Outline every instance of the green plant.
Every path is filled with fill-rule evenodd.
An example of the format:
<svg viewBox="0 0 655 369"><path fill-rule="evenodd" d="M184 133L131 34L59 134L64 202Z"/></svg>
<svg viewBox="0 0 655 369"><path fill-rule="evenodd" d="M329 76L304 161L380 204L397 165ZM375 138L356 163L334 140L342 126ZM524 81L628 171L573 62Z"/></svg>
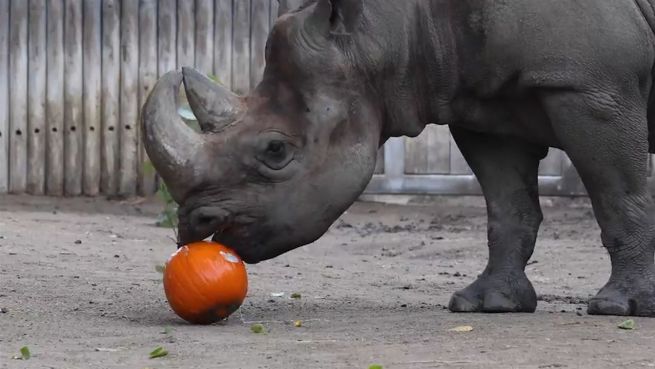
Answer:
<svg viewBox="0 0 655 369"><path fill-rule="evenodd" d="M177 213L178 205L172 197L166 185L163 181L159 181L159 188L157 194L160 199L164 204L164 208L160 214L157 223L159 227L171 228L175 229L178 224L178 220Z"/></svg>
<svg viewBox="0 0 655 369"><path fill-rule="evenodd" d="M164 207L157 220L156 225L160 227L171 228L176 228L178 223L177 214L177 204L172 197L165 183L160 178L156 194L163 203ZM145 173L150 174L156 173L153 165L150 161L146 161L143 168Z"/></svg>

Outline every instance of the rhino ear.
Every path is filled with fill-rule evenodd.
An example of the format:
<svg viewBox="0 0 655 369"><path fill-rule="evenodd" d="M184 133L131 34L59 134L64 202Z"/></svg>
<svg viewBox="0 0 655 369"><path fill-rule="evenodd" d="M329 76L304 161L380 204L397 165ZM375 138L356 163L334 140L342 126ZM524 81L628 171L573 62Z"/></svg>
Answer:
<svg viewBox="0 0 655 369"><path fill-rule="evenodd" d="M318 0L316 4L313 16L314 20L319 24L329 26L330 33L339 34L348 34L353 32L356 28L363 10L363 0Z"/></svg>

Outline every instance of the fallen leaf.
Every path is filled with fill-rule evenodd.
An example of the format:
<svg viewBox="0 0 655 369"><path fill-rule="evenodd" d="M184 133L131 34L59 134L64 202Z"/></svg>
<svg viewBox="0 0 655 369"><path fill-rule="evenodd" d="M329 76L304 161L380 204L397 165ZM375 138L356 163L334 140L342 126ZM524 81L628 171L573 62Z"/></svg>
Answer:
<svg viewBox="0 0 655 369"><path fill-rule="evenodd" d="M456 327L449 330L449 331L453 332L457 332L461 333L470 332L474 330L475 329L471 326L458 326Z"/></svg>
<svg viewBox="0 0 655 369"><path fill-rule="evenodd" d="M618 328L625 330L631 330L635 329L636 324L634 320L631 319L623 321L620 325L619 323Z"/></svg>
<svg viewBox="0 0 655 369"><path fill-rule="evenodd" d="M258 323L256 324L251 325L251 331L256 334L266 333L266 329L265 329L264 325Z"/></svg>
<svg viewBox="0 0 655 369"><path fill-rule="evenodd" d="M160 273L164 273L165 269L165 265L156 265L155 268L156 271Z"/></svg>
<svg viewBox="0 0 655 369"><path fill-rule="evenodd" d="M382 365L374 364L375 365L370 365L368 369L383 369L383 366Z"/></svg>
<svg viewBox="0 0 655 369"><path fill-rule="evenodd" d="M294 322L294 327L298 328L302 327L302 322L301 320L297 320L295 321Z"/></svg>
<svg viewBox="0 0 655 369"><path fill-rule="evenodd" d="M18 355L13 356L12 359L19 360L29 360L31 357L31 353L28 347L26 346L25 346L20 349L20 356Z"/></svg>
<svg viewBox="0 0 655 369"><path fill-rule="evenodd" d="M168 355L168 351L162 347L161 346L156 348L149 354L150 359L158 358L163 357Z"/></svg>
<svg viewBox="0 0 655 369"><path fill-rule="evenodd" d="M121 348L107 348L99 347L94 349L96 350L94 351L99 352L117 352L121 351Z"/></svg>
<svg viewBox="0 0 655 369"><path fill-rule="evenodd" d="M292 293L290 297L293 299L301 299L301 294L299 293Z"/></svg>

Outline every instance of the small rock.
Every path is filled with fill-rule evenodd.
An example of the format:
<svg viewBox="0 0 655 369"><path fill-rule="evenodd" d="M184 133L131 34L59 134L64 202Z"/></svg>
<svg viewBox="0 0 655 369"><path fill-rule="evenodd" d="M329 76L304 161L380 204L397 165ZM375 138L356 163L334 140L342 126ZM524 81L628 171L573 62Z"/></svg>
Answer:
<svg viewBox="0 0 655 369"><path fill-rule="evenodd" d="M407 306L407 304L403 304L402 303L401 308L406 308Z"/></svg>
<svg viewBox="0 0 655 369"><path fill-rule="evenodd" d="M582 315L583 317L583 313L579 311L576 311L576 315L581 317Z"/></svg>
<svg viewBox="0 0 655 369"><path fill-rule="evenodd" d="M120 257L117 253L116 255L115 253L114 258L120 258Z"/></svg>
<svg viewBox="0 0 655 369"><path fill-rule="evenodd" d="M0 308L0 313L4 314L8 313L8 309L7 309L3 307L4 308Z"/></svg>
<svg viewBox="0 0 655 369"><path fill-rule="evenodd" d="M79 240L75 240L74 243L77 244L82 244L82 241L78 239Z"/></svg>

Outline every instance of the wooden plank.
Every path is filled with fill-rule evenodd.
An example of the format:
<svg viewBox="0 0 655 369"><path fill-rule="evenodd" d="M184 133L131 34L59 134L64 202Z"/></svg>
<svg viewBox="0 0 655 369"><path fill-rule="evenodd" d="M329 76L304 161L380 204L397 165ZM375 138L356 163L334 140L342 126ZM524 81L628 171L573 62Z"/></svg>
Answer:
<svg viewBox="0 0 655 369"><path fill-rule="evenodd" d="M139 113L157 79L157 12L157 0L141 0L139 11L139 101ZM142 144L142 140L140 138L138 141L140 147L139 152L140 156L139 177L139 193L143 195L152 195L155 191L155 175L154 170L144 168L149 165L146 152Z"/></svg>
<svg viewBox="0 0 655 369"><path fill-rule="evenodd" d="M132 196L137 193L138 141L138 56L139 51L138 46L138 30L139 1L123 1L121 9L121 36L120 103L120 159L119 182L119 194L125 196Z"/></svg>
<svg viewBox="0 0 655 369"><path fill-rule="evenodd" d="M376 167L374 173L375 174L383 174L384 172L384 162L385 158L384 153L384 148L382 148L378 150L376 162Z"/></svg>
<svg viewBox="0 0 655 369"><path fill-rule="evenodd" d="M250 61L250 88L252 89L256 87L263 75L265 64L265 47L269 29L270 7L268 0L252 0L251 13L251 25L250 52L251 56Z"/></svg>
<svg viewBox="0 0 655 369"><path fill-rule="evenodd" d="M279 1L277 0L269 0L270 7L269 14L270 15L269 22L269 29L272 29L278 17L279 9Z"/></svg>
<svg viewBox="0 0 655 369"><path fill-rule="evenodd" d="M562 165L561 178L557 178L558 182L558 195L563 196L569 195L573 196L586 194L586 190L578 173L577 170L570 159L567 155L563 155Z"/></svg>
<svg viewBox="0 0 655 369"><path fill-rule="evenodd" d="M158 47L158 76L161 76L170 71L176 69L176 32L177 28L176 19L176 0L159 0L158 5L158 39L157 43Z"/></svg>
<svg viewBox="0 0 655 369"><path fill-rule="evenodd" d="M28 58L28 1L20 0L11 0L10 14L9 73L9 104L10 108L9 165L9 191L13 193L21 193L25 191L26 187L27 161L27 92Z"/></svg>
<svg viewBox="0 0 655 369"><path fill-rule="evenodd" d="M101 156L101 192L107 195L115 195L118 191L118 164L119 138L118 134L120 106L120 29L120 0L103 0L102 19L102 87L103 91L102 98L102 138L103 142Z"/></svg>
<svg viewBox="0 0 655 369"><path fill-rule="evenodd" d="M451 135L450 142L450 174L472 174L471 170L456 144L454 140Z"/></svg>
<svg viewBox="0 0 655 369"><path fill-rule="evenodd" d="M0 0L0 194L7 192L9 188L9 168L8 164L9 156L9 97L8 99L9 85L8 75L9 67L8 63L9 57L9 0Z"/></svg>
<svg viewBox="0 0 655 369"><path fill-rule="evenodd" d="M560 150L551 148L547 156L541 162L539 168L539 175L544 176L560 176L562 173L563 152Z"/></svg>
<svg viewBox="0 0 655 369"><path fill-rule="evenodd" d="M46 103L47 125L46 172L46 194L60 197L64 192L64 141L63 137L64 129L64 45L63 37L64 21L64 7L63 0L49 0L47 4L47 43L46 47L47 59L47 84Z"/></svg>
<svg viewBox="0 0 655 369"><path fill-rule="evenodd" d="M177 4L177 65L178 69L184 66L192 67L195 65L194 42L195 31L194 18L194 0L180 0Z"/></svg>
<svg viewBox="0 0 655 369"><path fill-rule="evenodd" d="M250 0L234 1L233 16L233 26L232 85L232 89L239 94L244 94L249 91L250 83Z"/></svg>
<svg viewBox="0 0 655 369"><path fill-rule="evenodd" d="M374 176L364 193L371 194L423 194L446 195L481 195L482 193L478 182L474 175L430 175L408 176L398 181L390 181L384 176ZM558 177L549 176L539 177L539 193L545 196L558 196L567 195L561 191L561 182ZM571 194L574 196L584 195L584 192Z"/></svg>
<svg viewBox="0 0 655 369"><path fill-rule="evenodd" d="M83 193L92 197L99 193L100 187L101 162L100 157L101 135L101 76L102 72L101 65L101 41L102 37L101 30L102 5L101 0L84 0L83 64L84 84L84 130Z"/></svg>
<svg viewBox="0 0 655 369"><path fill-rule="evenodd" d="M279 0L279 10L282 14L287 12L292 11L300 7L305 1L306 0Z"/></svg>
<svg viewBox="0 0 655 369"><path fill-rule="evenodd" d="M419 137L413 138L406 138L405 147L405 174L446 174L450 172L450 133L447 125L428 125Z"/></svg>
<svg viewBox="0 0 655 369"><path fill-rule="evenodd" d="M195 67L203 73L208 75L213 73L213 61L214 55L213 51L214 23L214 17L213 0L196 0L195 9Z"/></svg>
<svg viewBox="0 0 655 369"><path fill-rule="evenodd" d="M65 150L65 160L64 164L65 178L65 195L80 195L82 191L83 159L83 138L82 134L83 126L83 65L82 42L82 2L75 0L65 0L64 47L64 84L65 88L64 99L64 114L65 132L64 136Z"/></svg>
<svg viewBox="0 0 655 369"><path fill-rule="evenodd" d="M232 49L233 19L232 15L233 9L232 4L232 0L215 0L215 12L214 19L215 23L214 46L214 74L224 86L232 87Z"/></svg>
<svg viewBox="0 0 655 369"><path fill-rule="evenodd" d="M32 194L41 195L45 192L45 172L46 112L45 108L46 96L46 3L41 0L30 0L29 4L28 57L28 128L27 132L28 136L27 185L27 191Z"/></svg>
<svg viewBox="0 0 655 369"><path fill-rule="evenodd" d="M384 156L385 177L391 181L389 182L396 182L402 179L404 175L404 164L405 160L404 157L405 153L404 146L404 139L401 137L393 137L388 139L384 146L385 151Z"/></svg>

